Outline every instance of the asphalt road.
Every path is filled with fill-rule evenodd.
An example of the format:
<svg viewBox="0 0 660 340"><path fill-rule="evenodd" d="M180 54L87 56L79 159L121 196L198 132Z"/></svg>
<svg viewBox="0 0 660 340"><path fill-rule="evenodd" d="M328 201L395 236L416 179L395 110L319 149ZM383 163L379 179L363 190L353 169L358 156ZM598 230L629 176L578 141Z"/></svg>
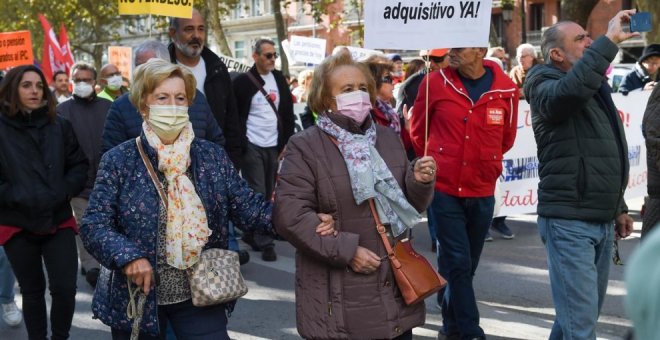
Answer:
<svg viewBox="0 0 660 340"><path fill-rule="evenodd" d="M554 315L549 283L545 251L538 234L535 215L508 217L507 222L516 235L514 240L503 240L493 233L495 240L486 244L475 279L475 288L481 314L481 323L489 339L547 339ZM294 249L286 242L277 242L278 262L262 262L258 253L251 251L251 262L242 267L244 276L251 290L239 302L229 321L230 336L234 339L298 339L295 320L294 273ZM598 339L622 339L630 328L630 322L626 319L623 306L625 292L622 266L612 266L607 296L599 322ZM77 302L70 339L110 339L109 328L91 317L92 288L79 276ZM427 299L427 324L414 330L415 339L434 339L441 324L440 316L434 297ZM621 255L624 263L638 244L641 224L638 212L633 211L636 233L630 238L620 242ZM430 242L426 225L419 225L415 231L414 247L430 259L434 259L434 254L430 252ZM28 339L23 324L16 328L10 328L0 321L0 339ZM641 199L629 203L630 207L641 207ZM17 292L17 302L20 308L20 296Z"/></svg>

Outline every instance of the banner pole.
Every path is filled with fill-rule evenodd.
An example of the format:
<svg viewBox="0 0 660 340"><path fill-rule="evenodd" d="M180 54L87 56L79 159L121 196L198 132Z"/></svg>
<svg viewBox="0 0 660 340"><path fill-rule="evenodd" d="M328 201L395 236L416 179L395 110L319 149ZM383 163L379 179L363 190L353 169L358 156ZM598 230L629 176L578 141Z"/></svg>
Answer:
<svg viewBox="0 0 660 340"><path fill-rule="evenodd" d="M429 124L429 91L430 71L431 73L430 64L430 58L428 54L431 51L429 50L427 54L427 57L425 61L426 71L427 69L426 75L425 98L425 128L424 151L424 156L428 156L428 146Z"/></svg>

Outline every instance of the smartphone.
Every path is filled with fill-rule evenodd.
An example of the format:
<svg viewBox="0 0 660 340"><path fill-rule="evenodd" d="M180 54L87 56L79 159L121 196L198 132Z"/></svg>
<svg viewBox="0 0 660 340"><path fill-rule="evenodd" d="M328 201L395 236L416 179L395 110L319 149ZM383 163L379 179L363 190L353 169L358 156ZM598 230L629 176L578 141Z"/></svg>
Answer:
<svg viewBox="0 0 660 340"><path fill-rule="evenodd" d="M631 16L630 23L630 32L648 32L652 30L652 26L651 19L652 17L650 12L639 12Z"/></svg>

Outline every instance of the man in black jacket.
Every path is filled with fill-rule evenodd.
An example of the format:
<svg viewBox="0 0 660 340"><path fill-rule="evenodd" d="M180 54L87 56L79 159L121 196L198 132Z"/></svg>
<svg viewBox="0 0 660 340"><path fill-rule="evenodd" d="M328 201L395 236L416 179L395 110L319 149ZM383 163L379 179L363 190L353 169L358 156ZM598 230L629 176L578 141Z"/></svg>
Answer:
<svg viewBox="0 0 660 340"><path fill-rule="evenodd" d="M552 292L556 315L550 339L595 339L597 320L606 293L613 239L628 237L632 231L633 224L623 197L628 181L628 151L623 126L611 97L611 90L605 79L605 72L618 51L616 44L638 34L624 33L621 23L628 21L635 10L625 10L620 12L609 22L607 34L593 41L582 27L572 22L559 22L544 32L541 46L546 62L531 69L524 85L525 96L531 107L533 128L538 149L540 182L538 189L538 223L540 235L546 247Z"/></svg>
<svg viewBox="0 0 660 340"><path fill-rule="evenodd" d="M103 128L107 114L112 102L97 96L93 89L95 85L97 74L94 67L84 62L78 62L71 67L71 80L74 86L73 98L58 105L56 109L58 115L69 121L84 153L89 162L89 167L85 189L77 196L71 199L71 204L77 223L81 223L82 217L88 205L89 196L93 188L102 153L101 149ZM100 271L99 263L86 251L78 235L76 240L81 268L81 272L91 286L95 288ZM81 87L89 89L80 91Z"/></svg>
<svg viewBox="0 0 660 340"><path fill-rule="evenodd" d="M238 163L244 151L241 147L242 132L239 123L235 100L227 67L220 58L204 45L206 28L204 20L198 10L194 9L191 19L175 18L170 19L169 35L172 41L168 47L170 54L171 62L180 64L191 70L197 81L197 89L204 94L223 133L226 141L225 148L235 166L239 167Z"/></svg>
<svg viewBox="0 0 660 340"><path fill-rule="evenodd" d="M253 48L253 57L255 64L249 71L236 77L233 82L239 114L241 129L244 133L242 137L242 147L245 151L241 162L242 176L254 190L263 194L268 198L272 196L278 164L278 157L294 131L294 119L292 95L286 79L280 71L275 70L275 62L277 55L274 42L267 39L258 39ZM262 257L265 261L276 261L273 240L269 236L263 235L246 233L242 239L256 250L263 250Z"/></svg>

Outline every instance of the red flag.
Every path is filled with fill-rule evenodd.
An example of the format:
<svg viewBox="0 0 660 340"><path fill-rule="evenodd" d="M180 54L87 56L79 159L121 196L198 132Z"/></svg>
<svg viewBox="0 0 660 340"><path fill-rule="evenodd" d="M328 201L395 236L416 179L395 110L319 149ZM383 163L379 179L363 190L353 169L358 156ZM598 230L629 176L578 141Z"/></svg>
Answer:
<svg viewBox="0 0 660 340"><path fill-rule="evenodd" d="M72 66L73 66L74 62L73 56L71 50L67 32L63 23L62 22L59 37L59 44L61 48L62 59L64 66L65 72L69 73Z"/></svg>
<svg viewBox="0 0 660 340"><path fill-rule="evenodd" d="M52 82L52 76L55 71L60 70L64 70L63 63L64 65L61 48L57 39L48 21L42 14L37 14L42 25L44 32L44 41L42 59L42 70L48 82Z"/></svg>

